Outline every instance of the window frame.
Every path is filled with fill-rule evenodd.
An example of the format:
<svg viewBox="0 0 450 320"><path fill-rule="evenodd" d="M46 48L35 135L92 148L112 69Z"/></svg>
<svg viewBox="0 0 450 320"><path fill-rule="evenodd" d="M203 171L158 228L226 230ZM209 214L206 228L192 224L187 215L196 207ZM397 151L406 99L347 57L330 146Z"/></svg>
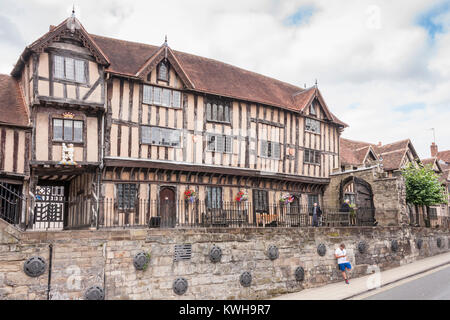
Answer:
<svg viewBox="0 0 450 320"><path fill-rule="evenodd" d="M158 86L150 84L143 84L142 103L147 105L163 107L165 108L182 109L182 91L167 87L162 86ZM163 95L165 91L169 91L169 104L164 106L163 102ZM174 100L174 94L176 91L179 95L179 99L176 99L179 101L179 105L175 107ZM155 102L155 88L160 90L159 97L159 101ZM143 94L148 87L150 91L148 95ZM151 101L146 100L146 96L150 97Z"/></svg>
<svg viewBox="0 0 450 320"><path fill-rule="evenodd" d="M173 128L170 128L157 126L141 125L140 128L140 143L146 145L151 145L163 147L176 148L181 148L181 130ZM172 132L177 132L178 134L178 144L177 146L169 145L165 145L160 143L158 144L152 142L152 128L155 128L161 130L170 130ZM151 141L147 142L143 141L143 135L142 131L144 128L148 128L150 130L149 135L149 140ZM162 135L160 130L160 132L160 137L164 135L163 133Z"/></svg>
<svg viewBox="0 0 450 320"><path fill-rule="evenodd" d="M309 111L309 115L316 117L317 117L317 111L316 104L313 100L313 102L311 102ZM312 111L313 109L313 113Z"/></svg>
<svg viewBox="0 0 450 320"><path fill-rule="evenodd" d="M229 135L216 134L212 133L207 133L207 136L206 151L211 152L215 152L228 154L232 154L233 152L233 140L234 140L233 136ZM223 150L218 150L217 145L218 147L218 141L217 137L223 139ZM215 137L215 146L214 150L210 150L210 139L211 137ZM232 149L227 151L226 145L227 146L226 140L230 138L230 147Z"/></svg>
<svg viewBox="0 0 450 320"><path fill-rule="evenodd" d="M157 81L162 81L168 83L170 82L170 64L166 61L160 61L162 62L158 63L157 70ZM161 78L160 77L160 70L161 64L165 64L164 65L166 68L167 79Z"/></svg>
<svg viewBox="0 0 450 320"><path fill-rule="evenodd" d="M253 196L253 202L255 213L268 213L269 211L269 195L267 190L258 189L254 189L252 190ZM262 202L259 201L262 199ZM260 196L263 195L262 197Z"/></svg>
<svg viewBox="0 0 450 320"><path fill-rule="evenodd" d="M232 123L232 100L212 98L206 98L204 104L206 111L206 121L209 122L224 124L231 125ZM220 120L219 109L222 105L222 120ZM214 105L216 105L216 117L214 117ZM208 113L208 104L210 109Z"/></svg>
<svg viewBox="0 0 450 320"><path fill-rule="evenodd" d="M65 81L73 83L84 84L88 84L89 75L88 72L89 66L87 60L82 58L64 55L58 54L51 55L52 63L52 76L55 81ZM67 66L66 62L67 58L73 60L73 72L74 78L72 79L67 77ZM59 76L56 71L56 65L57 67L56 60L58 58L63 58L63 70L64 76L62 77ZM82 81L77 80L77 70L76 65L78 61L84 63L82 68L84 77Z"/></svg>
<svg viewBox="0 0 450 320"><path fill-rule="evenodd" d="M138 192L138 188L137 184L133 183L116 183L116 192L117 206L118 210L123 211L132 211L136 209L136 204L135 202L137 198ZM120 189L124 187L124 186L128 186L128 196L125 196L124 193L125 190L120 191ZM131 196L130 197L131 191L133 191L135 195ZM134 186L134 189L132 190L131 186ZM124 206L125 203L128 206Z"/></svg>
<svg viewBox="0 0 450 320"><path fill-rule="evenodd" d="M321 164L321 157L322 153L318 150L310 149L304 149L304 153L303 162L305 164L317 165L320 166ZM319 158L319 162L310 162L311 158L311 154L312 152L314 161L318 159L316 158ZM306 155L308 151L308 161L305 159L307 158Z"/></svg>
<svg viewBox="0 0 450 320"><path fill-rule="evenodd" d="M260 140L260 157L268 159L277 160L281 160L281 144L282 143L273 141L265 140ZM278 149L279 155L277 156L274 155L275 147L275 145L278 145ZM263 144L266 143L267 149L268 150L264 151ZM269 148L270 150L270 156L269 153Z"/></svg>
<svg viewBox="0 0 450 320"><path fill-rule="evenodd" d="M206 189L206 208L209 209L222 209L223 207L223 189L222 187L212 186L207 186ZM212 196L212 191L215 190L216 199L215 203L212 203L212 199L210 199L210 193ZM216 192L219 191L220 191L220 200L217 200L218 193Z"/></svg>
<svg viewBox="0 0 450 320"><path fill-rule="evenodd" d="M52 133L52 142L62 143L83 144L85 143L84 138L85 121L81 119L69 119L57 117L53 117L52 120L51 127L52 125L51 135ZM62 139L55 139L55 120L59 120L62 121ZM72 123L72 138L71 140L67 140L66 141L64 132L65 128L65 124L66 120L67 122L71 121ZM75 126L75 122L77 122L81 123L81 141L74 140Z"/></svg>
<svg viewBox="0 0 450 320"><path fill-rule="evenodd" d="M311 133L320 135L321 133L321 122L319 120L306 117L305 120L305 131ZM307 123L308 121L313 123L317 123L317 125L318 131L313 131L315 130L308 129L308 125Z"/></svg>

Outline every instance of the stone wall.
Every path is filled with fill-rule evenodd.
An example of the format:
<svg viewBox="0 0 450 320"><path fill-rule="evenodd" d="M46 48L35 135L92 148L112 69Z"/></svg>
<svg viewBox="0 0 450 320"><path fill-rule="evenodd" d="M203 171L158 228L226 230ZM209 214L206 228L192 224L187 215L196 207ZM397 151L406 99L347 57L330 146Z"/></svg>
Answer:
<svg viewBox="0 0 450 320"><path fill-rule="evenodd" d="M381 176L376 170L376 168L370 168L351 172L335 173L330 177L331 181L324 194L324 200L325 206L332 207L340 207L340 185L342 181L351 176L354 176L364 180L371 185L374 198L373 198L375 209L375 218L381 226L390 226L408 224L409 220L406 202L406 190L403 178L399 175L390 178Z"/></svg>
<svg viewBox="0 0 450 320"><path fill-rule="evenodd" d="M308 228L288 229L280 228L250 229L184 229L166 230L144 229L105 231L20 232L0 220L0 299L83 299L87 288L97 285L105 290L105 299L263 299L341 280L333 250L342 242L346 243L349 256L354 266L352 277L364 275L375 265L382 270L398 266L425 257L449 251L450 233L444 230L402 227L328 228ZM36 278L28 277L23 270L24 261L33 256L40 256L46 260L47 267L45 273ZM187 243L192 244L192 256L190 260L174 262L174 245ZM133 265L133 257L141 250L151 254L146 271L137 271ZM181 276L189 282L187 292L183 295L176 295L172 288L174 280ZM222 249L222 261L215 263L210 262L209 253L214 244ZM242 287L238 278L245 270L252 274L251 287ZM279 259L269 260L266 249L273 244L279 249ZM299 265L305 269L304 281L296 281L294 272ZM359 241L365 241L367 248L363 255L357 250ZM318 244L326 245L325 256L320 256L317 251ZM394 239L398 241L398 252L392 252L390 242ZM419 238L423 240L423 247L419 250L414 243ZM437 238L441 238L442 248L437 247ZM48 267L51 261L51 273Z"/></svg>

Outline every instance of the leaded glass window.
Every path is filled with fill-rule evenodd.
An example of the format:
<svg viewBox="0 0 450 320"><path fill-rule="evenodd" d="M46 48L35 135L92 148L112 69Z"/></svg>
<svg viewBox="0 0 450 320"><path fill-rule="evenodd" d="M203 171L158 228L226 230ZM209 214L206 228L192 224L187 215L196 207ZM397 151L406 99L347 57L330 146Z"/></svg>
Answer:
<svg viewBox="0 0 450 320"><path fill-rule="evenodd" d="M180 137L181 135L179 130L158 127L142 126L141 129L141 143L148 144L163 146L174 147L180 147Z"/></svg>
<svg viewBox="0 0 450 320"><path fill-rule="evenodd" d="M281 148L279 143L275 142L262 140L260 146L260 155L263 157L276 159L280 159L281 155Z"/></svg>
<svg viewBox="0 0 450 320"><path fill-rule="evenodd" d="M168 81L168 69L167 65L163 62L161 62L159 66L158 76L158 80Z"/></svg>
<svg viewBox="0 0 450 320"><path fill-rule="evenodd" d="M215 121L219 122L230 123L231 115L230 116L231 108L229 104L230 103L223 101L216 100L212 101L208 101L206 104L206 117L208 121Z"/></svg>
<svg viewBox="0 0 450 320"><path fill-rule="evenodd" d="M215 152L219 152L232 153L232 140L233 140L232 136L208 134L207 139L207 150L210 151Z"/></svg>
<svg viewBox="0 0 450 320"><path fill-rule="evenodd" d="M315 133L320 133L320 122L316 120L308 118L306 118L305 123L305 127L306 131L307 131Z"/></svg>
<svg viewBox="0 0 450 320"><path fill-rule="evenodd" d="M135 205L135 201L137 194L137 188L136 184L117 184L117 196L118 208L121 210L127 210L134 209Z"/></svg>
<svg viewBox="0 0 450 320"><path fill-rule="evenodd" d="M143 95L142 102L146 104L168 107L181 108L181 93L180 91L164 88L154 86L144 85L143 88Z"/></svg>
<svg viewBox="0 0 450 320"><path fill-rule="evenodd" d="M206 201L208 210L209 209L217 209L222 207L222 188L220 187L207 187L207 196Z"/></svg>
<svg viewBox="0 0 450 320"><path fill-rule="evenodd" d="M79 143L83 142L83 121L79 120L65 119L53 119L53 140L55 141L70 142L74 142Z"/></svg>
<svg viewBox="0 0 450 320"><path fill-rule="evenodd" d="M318 150L305 149L304 154L304 163L315 164L320 164L321 154Z"/></svg>
<svg viewBox="0 0 450 320"><path fill-rule="evenodd" d="M53 73L55 79L59 79L79 82L84 83L87 81L85 71L85 61L77 59L55 55L53 62L54 62Z"/></svg>

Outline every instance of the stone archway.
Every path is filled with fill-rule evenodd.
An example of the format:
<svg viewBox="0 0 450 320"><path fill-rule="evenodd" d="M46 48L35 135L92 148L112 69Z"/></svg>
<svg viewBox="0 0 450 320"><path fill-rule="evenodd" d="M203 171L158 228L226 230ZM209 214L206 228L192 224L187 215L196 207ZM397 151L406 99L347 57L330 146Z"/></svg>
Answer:
<svg viewBox="0 0 450 320"><path fill-rule="evenodd" d="M340 186L340 203L343 203L346 199L350 199L351 203L354 203L357 209L357 223L360 225L373 225L375 218L375 209L373 199L373 193L372 188L370 184L364 180L357 177L351 176L341 181Z"/></svg>

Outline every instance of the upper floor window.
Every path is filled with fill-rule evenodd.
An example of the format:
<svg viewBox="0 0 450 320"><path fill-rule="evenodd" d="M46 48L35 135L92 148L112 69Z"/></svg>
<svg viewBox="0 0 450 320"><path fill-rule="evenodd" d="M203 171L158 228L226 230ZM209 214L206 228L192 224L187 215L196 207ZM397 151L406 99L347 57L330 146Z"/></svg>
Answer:
<svg viewBox="0 0 450 320"><path fill-rule="evenodd" d="M208 134L207 139L207 149L208 151L219 152L231 153L232 151L232 136L220 135Z"/></svg>
<svg viewBox="0 0 450 320"><path fill-rule="evenodd" d="M85 61L67 57L60 56L54 55L54 78L59 79L84 83L86 82Z"/></svg>
<svg viewBox="0 0 450 320"><path fill-rule="evenodd" d="M261 156L264 157L276 159L280 159L281 148L280 147L280 143L268 141L263 140L262 142L261 140Z"/></svg>
<svg viewBox="0 0 450 320"><path fill-rule="evenodd" d="M144 85L143 88L143 103L150 104L158 105L168 107L181 108L181 93L178 91L154 86Z"/></svg>
<svg viewBox="0 0 450 320"><path fill-rule="evenodd" d="M312 115L317 116L316 107L315 103L313 101L310 106L310 113L309 111L310 115Z"/></svg>
<svg viewBox="0 0 450 320"><path fill-rule="evenodd" d="M304 163L313 164L320 164L320 160L321 156L320 152L316 150L305 149L304 154Z"/></svg>
<svg viewBox="0 0 450 320"><path fill-rule="evenodd" d="M230 123L230 117L231 119L230 113L231 109L229 103L224 101L207 101L206 108L206 117L208 121L215 121L219 122Z"/></svg>
<svg viewBox="0 0 450 320"><path fill-rule="evenodd" d="M158 80L169 81L168 75L169 76L168 66L165 62L161 62L159 65L158 70Z"/></svg>
<svg viewBox="0 0 450 320"><path fill-rule="evenodd" d="M166 128L145 126L141 126L141 142L145 144L149 144L162 146L175 147L180 147L180 131L178 130Z"/></svg>
<svg viewBox="0 0 450 320"><path fill-rule="evenodd" d="M83 121L79 120L65 119L53 119L53 139L54 141L82 143L83 141Z"/></svg>
<svg viewBox="0 0 450 320"><path fill-rule="evenodd" d="M315 133L319 133L320 135L320 121L308 118L306 118L305 123L305 127L306 131L312 132Z"/></svg>

